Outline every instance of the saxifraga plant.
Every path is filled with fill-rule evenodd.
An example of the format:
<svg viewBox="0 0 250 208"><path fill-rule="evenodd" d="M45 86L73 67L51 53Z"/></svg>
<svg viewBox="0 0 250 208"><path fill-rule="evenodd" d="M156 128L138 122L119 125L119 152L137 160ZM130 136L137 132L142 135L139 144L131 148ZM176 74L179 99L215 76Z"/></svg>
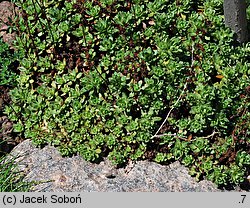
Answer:
<svg viewBox="0 0 250 208"><path fill-rule="evenodd" d="M17 85L16 84L16 81L17 75L15 70L18 65L17 58L18 60L18 53L16 52L12 49L10 49L8 44L4 42L2 38L0 38L0 86L8 86L8 87Z"/></svg>
<svg viewBox="0 0 250 208"><path fill-rule="evenodd" d="M5 110L15 124L15 131L22 133L37 145L51 144L58 147L63 155L81 154L85 160L96 161L107 155L117 165L124 164L127 160L150 159L162 163L178 160L190 168L191 173L197 178L206 177L219 185L240 184L249 173L250 156L249 151L249 93L247 89L250 85L249 76L249 44L237 45L232 32L224 26L222 12L222 0L204 1L141 0L126 1L103 0L97 1L49 1L28 0L15 2L22 7L24 17L17 23L21 34L16 43L18 49L27 51L26 57L22 59L20 68L21 74L18 79L18 87L11 91L15 112L7 106Z"/></svg>

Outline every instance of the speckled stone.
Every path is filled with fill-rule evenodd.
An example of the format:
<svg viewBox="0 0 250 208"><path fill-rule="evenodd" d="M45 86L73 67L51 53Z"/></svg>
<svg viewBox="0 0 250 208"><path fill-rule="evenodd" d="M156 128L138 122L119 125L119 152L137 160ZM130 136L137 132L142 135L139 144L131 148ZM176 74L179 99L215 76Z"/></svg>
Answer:
<svg viewBox="0 0 250 208"><path fill-rule="evenodd" d="M208 192L221 191L212 183L205 180L198 183L188 174L188 169L184 167L178 162L176 162L168 166L164 166L153 162L145 161L139 161L135 164L130 164L131 168L123 168L117 169L111 165L110 161L106 160L99 164L95 164L85 161L80 156L66 157L62 157L55 147L49 146L49 145L41 149L33 146L31 140L25 140L13 149L10 155L18 156L17 163L21 170L26 174L25 181L40 181L40 184L33 186L32 191L55 192L72 192L76 191L93 192L105 191L106 192Z"/></svg>
<svg viewBox="0 0 250 208"><path fill-rule="evenodd" d="M7 33L7 30L10 24L9 19L9 18L13 20L16 14L20 15L20 13L18 9L14 4L9 1L3 1L1 2L0 3L0 37L2 37L4 42L8 43L10 47L14 49L13 46L13 39L14 41L16 37L16 33Z"/></svg>

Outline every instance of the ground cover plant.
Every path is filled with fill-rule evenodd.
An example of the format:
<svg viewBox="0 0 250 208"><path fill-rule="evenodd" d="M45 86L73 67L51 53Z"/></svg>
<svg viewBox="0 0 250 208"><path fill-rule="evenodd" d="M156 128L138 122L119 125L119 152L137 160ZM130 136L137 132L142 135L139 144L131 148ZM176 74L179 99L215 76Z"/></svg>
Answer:
<svg viewBox="0 0 250 208"><path fill-rule="evenodd" d="M17 58L17 52L16 54L13 50L9 49L9 45L8 44L3 42L2 38L0 38L0 86L7 86L12 85L10 86L15 86L16 82L17 74L17 72L15 71L18 65Z"/></svg>
<svg viewBox="0 0 250 208"><path fill-rule="evenodd" d="M198 179L205 177L219 185L240 184L249 173L250 158L249 105L250 88L249 71L249 44L239 45L235 40L233 32L225 27L223 19L223 1L219 0L181 1L167 0L135 0L131 1L105 0L71 0L65 1L15 0L16 5L22 10L22 17L16 18L16 26L12 28L19 34L14 47L19 51L20 73L17 79L17 87L11 91L12 106L6 106L5 112L14 123L14 130L25 138L31 138L36 145L41 146L49 143L57 147L64 156L80 153L85 160L98 161L107 155L117 165L125 164L129 160L149 159L161 163L166 163L177 160L190 168L190 173Z"/></svg>
<svg viewBox="0 0 250 208"><path fill-rule="evenodd" d="M0 36L0 192L10 192L27 191L35 184L32 182L24 182L23 179L25 175L23 171L18 170L17 165L15 162L16 157L10 157L5 153L9 150L10 142L13 143L11 136L13 136L9 130L8 125L9 123L5 122L7 117L4 115L3 110L5 105L11 101L8 95L9 90L14 88L17 84L17 80L18 74L17 68L19 64L18 61L18 52L11 49L8 44L4 42Z"/></svg>
<svg viewBox="0 0 250 208"><path fill-rule="evenodd" d="M14 88L17 84L18 71L17 68L19 64L18 51L14 51L13 49L10 49L9 45L3 41L1 37L0 36L0 156L2 156L3 155L1 151L2 151L6 153L18 143L17 140L17 135L12 132L12 125L3 111L5 106L10 104L11 100L9 95L8 94L9 90Z"/></svg>

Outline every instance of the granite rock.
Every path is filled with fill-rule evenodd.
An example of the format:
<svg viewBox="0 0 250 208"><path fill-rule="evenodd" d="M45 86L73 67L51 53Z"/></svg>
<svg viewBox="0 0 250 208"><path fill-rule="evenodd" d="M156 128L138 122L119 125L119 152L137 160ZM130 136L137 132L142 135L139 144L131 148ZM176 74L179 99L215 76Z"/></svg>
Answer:
<svg viewBox="0 0 250 208"><path fill-rule="evenodd" d="M19 9L12 3L9 1L3 1L1 2L0 3L0 37L2 37L4 42L8 43L10 47L10 48L14 49L13 45L13 41L14 41L16 37L16 33L15 32L11 33L8 33L8 29L11 24L12 24L11 21L14 21L14 18L21 14Z"/></svg>
<svg viewBox="0 0 250 208"><path fill-rule="evenodd" d="M188 173L188 169L183 166L177 161L168 166L161 165L153 162L145 161L139 161L134 164L131 162L127 167L117 169L106 159L98 164L85 161L81 156L66 157L62 157L56 148L48 145L41 149L34 146L30 140L26 140L14 148L10 155L19 157L16 160L18 166L25 174L25 181L39 181L38 185L32 186L32 191L53 192L73 192L77 191L90 192L210 192L221 191L211 182L205 180L198 183Z"/></svg>

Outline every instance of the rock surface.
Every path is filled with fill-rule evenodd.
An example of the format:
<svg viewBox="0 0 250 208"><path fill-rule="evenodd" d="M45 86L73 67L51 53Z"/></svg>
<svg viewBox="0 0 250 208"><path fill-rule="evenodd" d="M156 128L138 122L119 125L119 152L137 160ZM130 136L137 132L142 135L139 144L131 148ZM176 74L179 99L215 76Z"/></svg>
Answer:
<svg viewBox="0 0 250 208"><path fill-rule="evenodd" d="M2 37L4 42L8 43L10 46L10 48L13 48L13 40L15 39L16 35L16 33L8 33L8 28L11 24L12 23L8 20L10 19L13 21L17 14L20 15L20 12L19 12L17 7L14 6L14 4L8 1L4 1L0 2L0 37Z"/></svg>
<svg viewBox="0 0 250 208"><path fill-rule="evenodd" d="M168 166L163 166L153 162L144 161L140 161L125 168L115 169L107 159L99 164L95 164L85 161L79 156L74 156L70 158L66 157L62 157L55 147L49 146L49 145L41 149L35 147L30 140L25 140L13 149L11 155L15 156L19 155L20 156L17 160L18 166L26 174L25 181L40 181L40 184L33 186L33 191L52 192L71 192L75 191L94 192L178 192L210 192L221 191L212 183L205 180L198 183L188 173L188 169L184 167L178 162L176 162Z"/></svg>

